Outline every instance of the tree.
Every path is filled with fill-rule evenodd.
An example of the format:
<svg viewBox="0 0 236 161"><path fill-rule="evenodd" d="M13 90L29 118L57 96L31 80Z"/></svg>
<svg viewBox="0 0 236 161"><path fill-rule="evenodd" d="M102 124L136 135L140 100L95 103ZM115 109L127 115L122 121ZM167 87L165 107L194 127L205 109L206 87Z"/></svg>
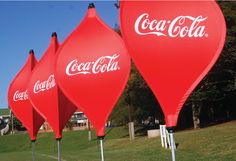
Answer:
<svg viewBox="0 0 236 161"><path fill-rule="evenodd" d="M236 2L218 2L224 14L227 26L227 37L225 45L223 50L217 62L213 68L209 73L198 86L190 97L187 102L192 104L192 109L194 128L199 128L200 126L201 111L205 108L208 114L209 115L205 115L212 118L209 121L218 121L218 119L223 119L228 117L229 113L233 113L232 108L227 108L227 103L230 98L235 95L236 85L236 66L235 68L236 60L236 46L235 48L236 40L236 12L235 10L236 6ZM218 115L217 117L217 113L221 113Z"/></svg>
<svg viewBox="0 0 236 161"><path fill-rule="evenodd" d="M115 123L118 119L119 120L121 124L126 122L128 121L133 122L131 121L136 120L136 122L141 123L143 119L148 118L146 117L152 116L162 121L163 123L163 114L161 109L155 97L150 89L142 77L139 73L134 64L132 62L130 76L126 87L124 92L118 102L110 117ZM129 113L128 110L130 110L130 117L127 113ZM123 114L123 116L120 115ZM116 120L115 118L116 115Z"/></svg>

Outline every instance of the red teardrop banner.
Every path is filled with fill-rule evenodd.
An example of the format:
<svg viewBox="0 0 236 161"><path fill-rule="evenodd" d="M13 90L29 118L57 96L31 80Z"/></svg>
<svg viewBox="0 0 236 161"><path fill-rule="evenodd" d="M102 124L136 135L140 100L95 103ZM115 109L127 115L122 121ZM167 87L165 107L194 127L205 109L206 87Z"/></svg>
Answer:
<svg viewBox="0 0 236 161"><path fill-rule="evenodd" d="M179 113L184 103L190 94L211 68L214 64L219 56L225 41L226 29L224 17L219 7L215 1L121 1L120 13L121 27L122 34L129 52L136 66L154 93L160 104L164 113L167 127L176 126Z"/></svg>
<svg viewBox="0 0 236 161"><path fill-rule="evenodd" d="M11 109L14 114L22 123L26 128L27 129L29 134L32 141L35 141L39 129L43 123L44 121L43 117L38 113L36 111L33 107L28 97L27 83L29 80L31 76L33 68L34 68L37 63L37 61L34 55L33 50L31 50L25 65L23 67L14 79L9 87L8 94L8 102Z"/></svg>
<svg viewBox="0 0 236 161"><path fill-rule="evenodd" d="M58 52L58 55L56 67L56 76L60 87L65 94L73 103L82 108L84 113L89 119L95 128L98 136L104 136L104 127L109 115L118 99L125 87L130 70L130 59L122 40L117 33L116 33L111 29L98 17L94 8L89 8L87 14L81 23L64 42Z"/></svg>
<svg viewBox="0 0 236 161"><path fill-rule="evenodd" d="M38 64L35 68L32 74L29 84L28 90L30 99L32 103L35 107L38 112L46 119L52 128L54 132L57 139L60 139L62 136L62 131L65 125L70 118L73 113L75 112L76 108L64 95L59 88L55 79L54 73L54 69L56 52L59 46L56 34L54 33L48 48L41 59Z"/></svg>

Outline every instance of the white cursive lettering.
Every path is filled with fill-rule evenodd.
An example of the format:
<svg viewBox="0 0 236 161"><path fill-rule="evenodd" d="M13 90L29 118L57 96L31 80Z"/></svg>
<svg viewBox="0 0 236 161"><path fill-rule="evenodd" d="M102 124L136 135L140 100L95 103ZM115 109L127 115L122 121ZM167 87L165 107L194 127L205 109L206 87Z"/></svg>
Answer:
<svg viewBox="0 0 236 161"><path fill-rule="evenodd" d="M100 73L109 72L115 71L120 69L119 64L118 66L118 61L116 61L120 55L115 54L111 56L103 56L94 61L88 62L79 62L79 60L75 59L73 60L69 63L68 64L66 68L66 73L68 76L72 76L80 74L96 74Z"/></svg>
<svg viewBox="0 0 236 161"><path fill-rule="evenodd" d="M27 90L22 92L21 93L18 89L14 94L13 97L13 99L16 103L16 101L20 101L21 99L21 101L26 100L28 100L28 91Z"/></svg>
<svg viewBox="0 0 236 161"><path fill-rule="evenodd" d="M52 88L56 85L55 80L55 78L53 74L51 75L50 75L48 79L46 81L42 81L42 82L39 80L35 83L33 92L35 93L35 94L40 92L43 91L48 90Z"/></svg>
<svg viewBox="0 0 236 161"><path fill-rule="evenodd" d="M199 16L195 17L189 16L179 16L175 18L172 20L161 20L155 19L151 20L148 13L143 13L145 14L140 15L137 19L134 26L135 32L140 35L148 35L152 34L157 36L161 36L178 37L182 37L180 38L187 37L193 37L197 38L198 37L202 37L206 34L205 30L205 26L199 24L201 23L207 19L207 17Z"/></svg>

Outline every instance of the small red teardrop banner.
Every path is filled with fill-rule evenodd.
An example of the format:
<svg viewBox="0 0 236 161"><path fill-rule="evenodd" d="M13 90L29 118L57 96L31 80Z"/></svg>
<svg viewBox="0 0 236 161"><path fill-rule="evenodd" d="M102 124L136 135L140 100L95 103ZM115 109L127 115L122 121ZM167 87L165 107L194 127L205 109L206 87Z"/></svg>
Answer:
<svg viewBox="0 0 236 161"><path fill-rule="evenodd" d="M73 103L82 108L82 110L89 119L95 128L98 136L104 136L104 127L109 115L116 103L119 97L123 91L127 82L130 69L130 59L123 42L119 35L111 29L98 17L94 8L89 8L87 14L81 23L64 42L58 52L58 55L56 67L56 76L58 79L58 83L60 87L65 94Z"/></svg>
<svg viewBox="0 0 236 161"><path fill-rule="evenodd" d="M20 71L14 79L9 87L8 94L8 100L10 108L14 114L22 123L26 128L29 134L32 141L35 141L39 129L43 123L44 121L43 117L35 110L29 99L27 86L28 86L27 82L28 82L31 76L33 70L37 63L37 61L32 50L30 53L26 62L22 69Z"/></svg>
<svg viewBox="0 0 236 161"><path fill-rule="evenodd" d="M73 113L75 112L76 108L64 95L61 91L57 84L57 80L55 78L54 72L55 60L56 52L59 46L56 34L53 34L51 41L48 48L41 59L38 64L33 71L32 76L30 80L28 89L29 91L29 96L31 101L35 107L38 112L43 116L53 129L56 138L59 139L62 137L62 131L65 125L68 121Z"/></svg>

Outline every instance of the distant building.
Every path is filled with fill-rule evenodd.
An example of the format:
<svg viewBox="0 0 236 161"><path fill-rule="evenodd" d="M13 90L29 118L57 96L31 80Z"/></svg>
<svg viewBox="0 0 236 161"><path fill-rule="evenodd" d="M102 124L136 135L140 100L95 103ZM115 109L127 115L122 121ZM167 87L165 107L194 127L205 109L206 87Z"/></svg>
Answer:
<svg viewBox="0 0 236 161"><path fill-rule="evenodd" d="M87 119L88 120L86 116L85 116L83 112L77 110L72 116L70 120L71 121L77 122L75 123L77 124L74 126L85 127L87 126L87 121L88 123Z"/></svg>
<svg viewBox="0 0 236 161"><path fill-rule="evenodd" d="M11 117L10 110L8 109L0 109L0 134L3 135L7 134L9 131L10 130L9 125Z"/></svg>
<svg viewBox="0 0 236 161"><path fill-rule="evenodd" d="M71 130L84 130L89 128L88 121L87 117L84 114L84 113L78 110L71 116L71 117L69 121L69 122L64 129L66 131L70 129ZM41 132L51 132L53 131L49 123L47 121L41 126L40 131Z"/></svg>
<svg viewBox="0 0 236 161"><path fill-rule="evenodd" d="M84 114L84 113L78 110L72 115L72 116L68 123L64 129L65 130L84 130L90 128L87 126L89 126L87 117ZM10 123L11 119L11 113L10 109L0 109L0 119L4 120L4 122L9 123ZM46 120L43 125L40 128L39 132L51 132L53 131L50 125Z"/></svg>
<svg viewBox="0 0 236 161"><path fill-rule="evenodd" d="M3 108L1 109L0 107L0 118L2 119L7 123L10 121L11 115L10 109Z"/></svg>

